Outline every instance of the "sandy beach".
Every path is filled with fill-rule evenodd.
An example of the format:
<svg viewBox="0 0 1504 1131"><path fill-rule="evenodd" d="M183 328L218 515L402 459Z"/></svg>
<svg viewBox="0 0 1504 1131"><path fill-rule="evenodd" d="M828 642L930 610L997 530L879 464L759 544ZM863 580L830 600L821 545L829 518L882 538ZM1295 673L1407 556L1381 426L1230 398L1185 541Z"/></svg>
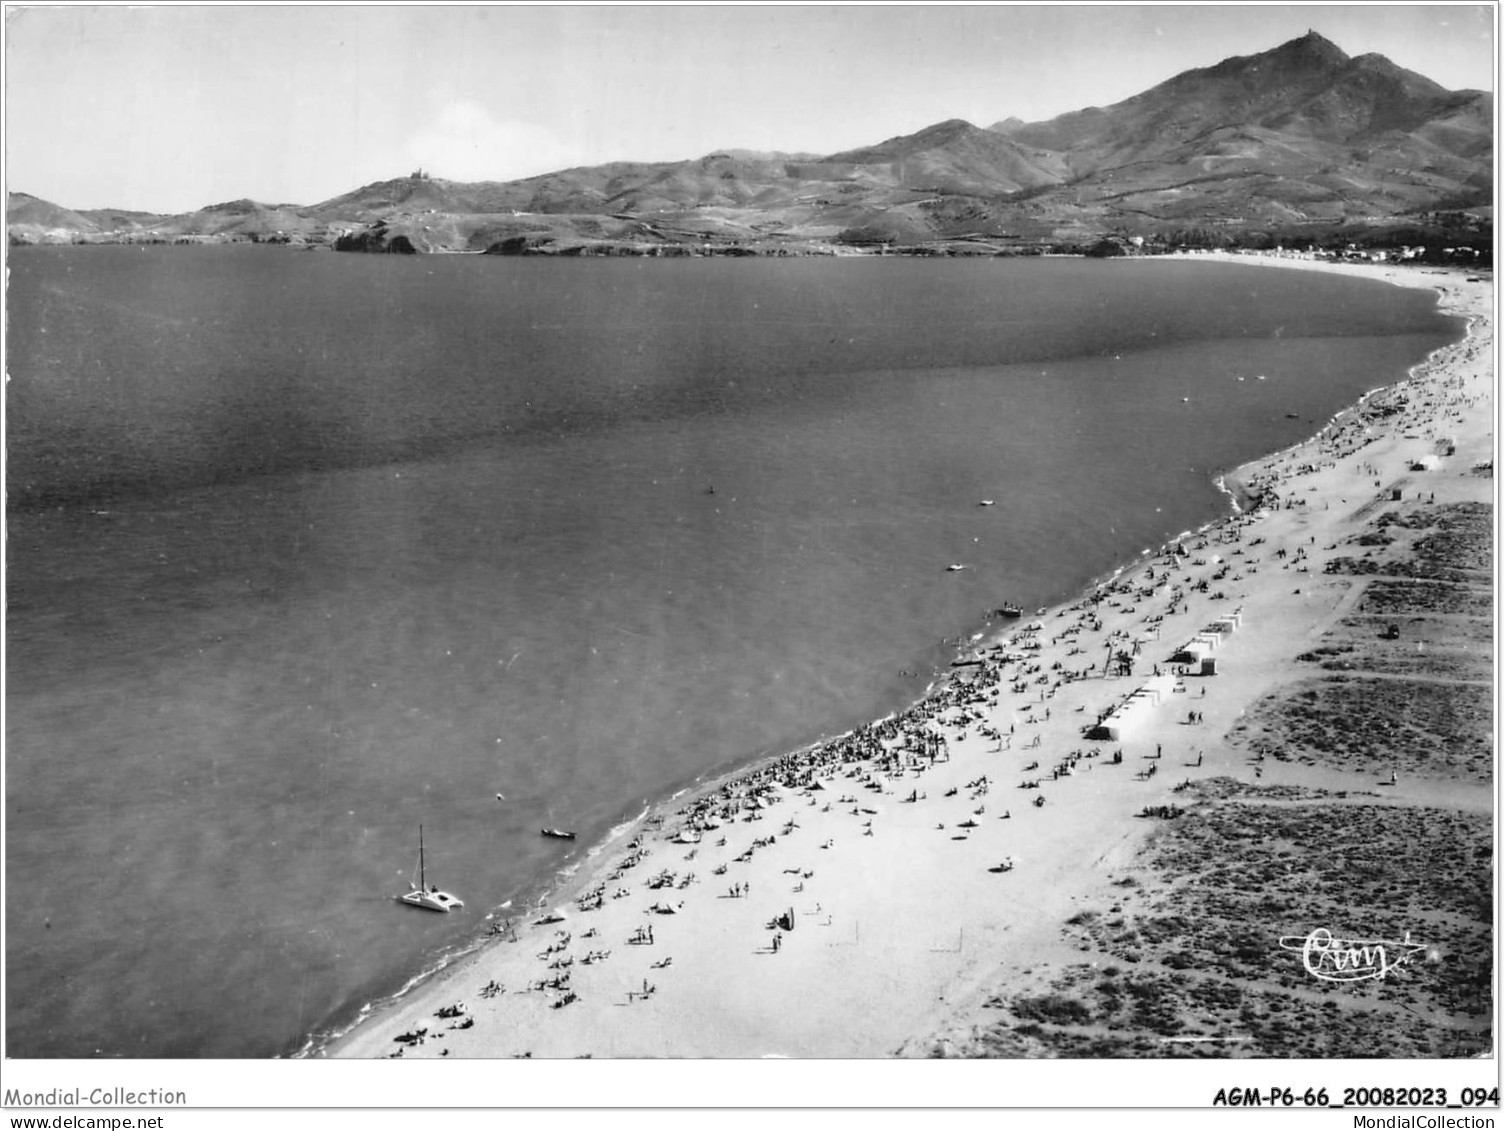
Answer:
<svg viewBox="0 0 1504 1131"><path fill-rule="evenodd" d="M324 1053L347 1058L802 1057L1141 1055L1347 1055L1398 1006L1378 979L1341 1000L1277 942L1322 926L1353 933L1410 930L1456 952L1479 935L1491 946L1492 915L1470 886L1492 858L1492 612L1490 559L1493 491L1493 277L1417 268L1343 266L1239 256L1238 263L1331 270L1439 291L1442 309L1470 319L1469 337L1440 351L1403 383L1370 397L1302 445L1237 470L1229 479L1246 508L1139 561L1073 604L1000 618L937 691L903 714L667 801L591 859L543 906L493 920L494 941L365 1019ZM1475 971L1466 963L1436 963L1450 973L1406 984L1435 1033L1418 1032L1410 1056L1462 1055L1493 1047ZM1267 1019L1272 1001L1342 1014L1342 1045L1303 1047ZM1392 850L1443 819L1455 857L1397 858ZM1329 875L1291 871L1344 829L1348 868ZM1358 882L1365 844L1392 862L1394 891ZM1215 906L1221 941L1203 938L1206 900L1233 889L1247 904ZM1219 867L1239 868L1203 891L1196 884ZM1409 728L1372 730L1388 710ZM1306 907L1297 892L1320 890L1326 903ZM1242 965L1217 965L1216 954L1242 955Z"/></svg>

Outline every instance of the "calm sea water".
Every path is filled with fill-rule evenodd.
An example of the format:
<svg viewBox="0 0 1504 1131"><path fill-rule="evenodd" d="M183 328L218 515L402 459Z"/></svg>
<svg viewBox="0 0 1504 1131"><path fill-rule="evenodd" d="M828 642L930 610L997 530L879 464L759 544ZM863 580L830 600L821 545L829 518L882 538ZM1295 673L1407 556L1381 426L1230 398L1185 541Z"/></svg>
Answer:
<svg viewBox="0 0 1504 1131"><path fill-rule="evenodd" d="M1425 293L1306 274L1206 264L892 260L576 261L339 256L266 249L12 249L9 311L6 806L8 1043L12 1056L263 1056L290 1052L484 931L487 911L511 899L515 910L647 803L709 774L834 733L912 700L992 606L1060 599L1139 551L1221 513L1214 473L1292 442L1461 331ZM431 878L467 900L462 914L429 916L392 903L415 865L418 823L425 826ZM578 830L575 844L539 839L545 824Z"/></svg>

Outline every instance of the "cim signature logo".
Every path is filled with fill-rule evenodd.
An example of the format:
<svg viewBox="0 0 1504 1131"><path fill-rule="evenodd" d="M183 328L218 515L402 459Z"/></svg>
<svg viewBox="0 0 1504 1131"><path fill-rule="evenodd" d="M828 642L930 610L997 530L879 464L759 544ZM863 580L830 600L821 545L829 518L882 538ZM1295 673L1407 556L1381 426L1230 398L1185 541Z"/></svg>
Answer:
<svg viewBox="0 0 1504 1131"><path fill-rule="evenodd" d="M1382 979L1397 968L1410 964L1415 956L1424 952L1428 962L1440 961L1440 951L1428 944L1413 942L1409 930L1402 941L1384 940L1358 940L1337 938L1327 928L1317 928L1306 936L1282 936L1279 940L1280 948L1301 953L1304 966L1308 973L1321 980L1337 982L1353 982L1371 979Z"/></svg>

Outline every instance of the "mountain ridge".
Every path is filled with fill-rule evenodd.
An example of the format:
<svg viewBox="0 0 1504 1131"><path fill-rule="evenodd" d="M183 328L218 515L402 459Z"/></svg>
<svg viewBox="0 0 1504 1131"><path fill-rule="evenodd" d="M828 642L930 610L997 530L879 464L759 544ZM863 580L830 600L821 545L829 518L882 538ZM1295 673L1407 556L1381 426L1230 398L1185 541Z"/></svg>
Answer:
<svg viewBox="0 0 1504 1131"><path fill-rule="evenodd" d="M1232 240L1272 233L1424 223L1433 212L1468 213L1469 222L1492 225L1493 95L1480 91L1452 91L1375 53L1352 57L1314 30L1271 49L1188 70L1107 107L1087 107L1037 123L1008 118L983 128L957 117L869 145L828 155L722 150L684 161L619 162L570 168L512 181L457 182L418 173L365 185L309 206L234 200L172 217L112 210L72 211L23 194L10 194L6 215L12 242L251 239L375 250L560 250L616 241L703 247L974 242L1025 248L1095 240L1107 235L1170 238L1192 231Z"/></svg>

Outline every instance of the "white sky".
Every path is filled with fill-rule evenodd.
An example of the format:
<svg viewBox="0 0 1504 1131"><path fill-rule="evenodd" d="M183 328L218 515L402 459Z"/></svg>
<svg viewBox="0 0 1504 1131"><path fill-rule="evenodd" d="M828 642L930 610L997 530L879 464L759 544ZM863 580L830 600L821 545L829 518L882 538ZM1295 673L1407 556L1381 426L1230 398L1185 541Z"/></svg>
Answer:
<svg viewBox="0 0 1504 1131"><path fill-rule="evenodd" d="M176 213L235 198L311 204L424 164L436 177L497 181L610 160L679 160L729 148L829 153L878 142L956 116L984 126L1013 115L1032 121L1129 97L1183 70L1265 50L1314 28L1352 56L1375 51L1450 88L1494 89L1493 5L920 5L300 6L6 6L5 11L5 177L7 186L73 208L114 207Z"/></svg>

